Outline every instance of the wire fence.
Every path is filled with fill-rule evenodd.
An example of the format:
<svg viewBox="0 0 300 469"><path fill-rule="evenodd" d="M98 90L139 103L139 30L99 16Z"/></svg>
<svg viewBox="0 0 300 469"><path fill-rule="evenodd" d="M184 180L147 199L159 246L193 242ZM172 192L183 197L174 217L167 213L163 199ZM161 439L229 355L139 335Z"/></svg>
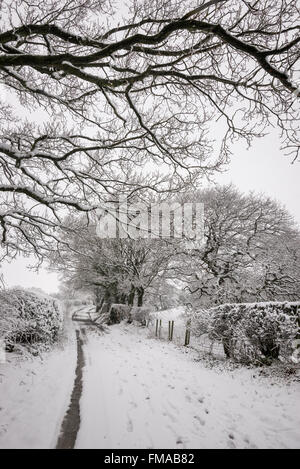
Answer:
<svg viewBox="0 0 300 469"><path fill-rule="evenodd" d="M212 356L219 359L231 358L237 361L249 364L251 363L262 364L266 364L266 358L260 350L258 345L253 343L248 339L229 339L225 336L216 337L212 338L207 332L202 334L198 331L194 331L191 319L179 318L175 320L168 320L155 317L148 320L147 325L151 336L164 341L174 342L176 345L190 347L204 355ZM279 359L283 362L287 362L296 364L300 364L300 340L281 340L277 341L276 346L280 351Z"/></svg>
<svg viewBox="0 0 300 469"><path fill-rule="evenodd" d="M148 320L147 325L151 336L161 340L173 342L177 345L190 346L204 353L218 357L225 357L223 345L219 341L210 339L207 333L197 336L193 334L192 325L190 320L185 321L184 319L179 318L175 320L157 319Z"/></svg>

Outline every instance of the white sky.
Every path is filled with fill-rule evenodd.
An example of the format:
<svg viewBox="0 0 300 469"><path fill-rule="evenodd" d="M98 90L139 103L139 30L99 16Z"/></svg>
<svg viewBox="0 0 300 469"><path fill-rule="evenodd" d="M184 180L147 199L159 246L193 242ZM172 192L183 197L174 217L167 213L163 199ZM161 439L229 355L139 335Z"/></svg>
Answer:
<svg viewBox="0 0 300 469"><path fill-rule="evenodd" d="M232 158L227 172L220 175L216 178L219 183L224 184L232 182L243 192L248 192L252 190L259 193L264 193L284 204L300 226L300 161L291 164L292 158L284 155L280 148L280 141L274 134L256 140L252 147L248 150L239 144L234 147L234 154Z"/></svg>

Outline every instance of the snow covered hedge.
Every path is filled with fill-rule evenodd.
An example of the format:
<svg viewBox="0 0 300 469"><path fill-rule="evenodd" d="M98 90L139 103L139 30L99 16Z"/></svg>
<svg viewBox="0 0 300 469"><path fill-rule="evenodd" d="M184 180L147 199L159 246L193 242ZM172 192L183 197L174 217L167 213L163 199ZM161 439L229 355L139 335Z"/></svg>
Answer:
<svg viewBox="0 0 300 469"><path fill-rule="evenodd" d="M143 306L137 307L139 306L133 306L130 312L130 317L131 321L135 321L139 323L141 325L146 327L147 323L150 319L150 313L152 310L152 308L148 306Z"/></svg>
<svg viewBox="0 0 300 469"><path fill-rule="evenodd" d="M63 315L59 305L58 301L48 296L41 295L30 291L15 289L0 291L0 337L5 340L7 347L11 348L17 343L25 344L42 343L50 343L55 340L62 326L63 320Z"/></svg>
<svg viewBox="0 0 300 469"><path fill-rule="evenodd" d="M108 316L109 314L108 325L110 325L117 324L126 319L128 320L130 317L131 306L130 306L123 304L118 304L116 303L111 305L109 311Z"/></svg>
<svg viewBox="0 0 300 469"><path fill-rule="evenodd" d="M124 320L126 320L131 323L131 322L135 321L142 325L146 325L147 322L150 318L150 314L151 308L147 306L143 306L139 307L122 304L111 304L108 314L109 318L108 320L108 324L111 325L119 323Z"/></svg>
<svg viewBox="0 0 300 469"><path fill-rule="evenodd" d="M292 343L299 333L299 324L300 302L269 302L267 303L226 304L210 309L211 316L208 327L208 332L211 338L222 341L224 347L224 351L227 357L232 357L247 362L258 362L264 359L276 359L280 357L285 360L292 355Z"/></svg>

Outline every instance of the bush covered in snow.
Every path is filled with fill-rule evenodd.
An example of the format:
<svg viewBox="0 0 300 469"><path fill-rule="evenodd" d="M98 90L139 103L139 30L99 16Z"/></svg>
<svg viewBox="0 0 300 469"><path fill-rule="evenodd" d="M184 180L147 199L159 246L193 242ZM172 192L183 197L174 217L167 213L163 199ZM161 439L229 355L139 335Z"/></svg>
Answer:
<svg viewBox="0 0 300 469"><path fill-rule="evenodd" d="M108 323L109 325L121 323L120 322L125 319L129 319L130 317L131 306L130 306L123 304L119 304L115 303L117 304L112 304L109 310L109 316Z"/></svg>
<svg viewBox="0 0 300 469"><path fill-rule="evenodd" d="M131 320L137 322L143 326L146 326L148 321L150 320L150 313L152 309L151 307L146 306L136 307L138 306L133 306L130 312Z"/></svg>
<svg viewBox="0 0 300 469"><path fill-rule="evenodd" d="M209 325L209 334L212 339L221 340L223 344L226 356L236 358L241 361L250 362L257 362L266 359L276 359L280 357L286 359L291 356L292 351L291 346L298 333L299 325L298 306L300 311L300 303L276 302L268 303L230 304L222 305L211 309L212 318Z"/></svg>
<svg viewBox="0 0 300 469"><path fill-rule="evenodd" d="M116 304L111 304L108 314L109 317L108 322L109 325L120 323L121 321L126 320L129 322L135 321L142 325L146 325L150 317L151 308L147 306L142 306L140 307L123 304Z"/></svg>
<svg viewBox="0 0 300 469"><path fill-rule="evenodd" d="M62 326L63 316L58 301L48 296L39 294L29 291L18 289L0 291L0 336L5 342L8 349L13 348L15 344L49 343L55 340Z"/></svg>
<svg viewBox="0 0 300 469"><path fill-rule="evenodd" d="M186 316L191 322L191 331L194 337L200 337L208 334L212 334L213 330L213 321L214 317L210 309L200 308L196 312L192 311L188 311Z"/></svg>

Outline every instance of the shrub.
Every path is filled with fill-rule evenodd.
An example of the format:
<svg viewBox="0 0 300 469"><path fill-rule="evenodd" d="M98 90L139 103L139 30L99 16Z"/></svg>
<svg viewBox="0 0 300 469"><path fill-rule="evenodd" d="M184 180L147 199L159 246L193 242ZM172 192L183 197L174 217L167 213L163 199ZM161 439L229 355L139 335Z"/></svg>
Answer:
<svg viewBox="0 0 300 469"><path fill-rule="evenodd" d="M9 349L17 343L23 344L27 343L31 344L36 343L48 343L53 342L62 326L63 318L59 303L54 299L48 296L35 293L30 291L15 289L5 290L0 292L0 332L2 339L3 337Z"/></svg>
<svg viewBox="0 0 300 469"><path fill-rule="evenodd" d="M187 319L190 319L191 323L191 331L193 335L198 338L202 336L207 334L211 335L213 330L213 315L210 309L201 308L196 311L198 312L189 312L187 315Z"/></svg>
<svg viewBox="0 0 300 469"><path fill-rule="evenodd" d="M135 321L139 323L143 326L145 326L147 325L147 321L151 318L150 317L151 308L146 306L136 307L138 306L133 306L130 313L132 322L133 321Z"/></svg>
<svg viewBox="0 0 300 469"><path fill-rule="evenodd" d="M262 357L268 360L277 359L280 355L284 360L291 355L291 344L297 335L298 331L298 319L297 308L300 307L300 303L276 302L269 303L235 304L225 304L210 310L213 316L212 325L210 333L211 338L222 341L226 356L249 362L260 361Z"/></svg>
<svg viewBox="0 0 300 469"><path fill-rule="evenodd" d="M108 324L111 325L120 323L121 321L125 319L129 319L130 317L131 306L130 306L123 304L112 304L109 310L109 315Z"/></svg>

